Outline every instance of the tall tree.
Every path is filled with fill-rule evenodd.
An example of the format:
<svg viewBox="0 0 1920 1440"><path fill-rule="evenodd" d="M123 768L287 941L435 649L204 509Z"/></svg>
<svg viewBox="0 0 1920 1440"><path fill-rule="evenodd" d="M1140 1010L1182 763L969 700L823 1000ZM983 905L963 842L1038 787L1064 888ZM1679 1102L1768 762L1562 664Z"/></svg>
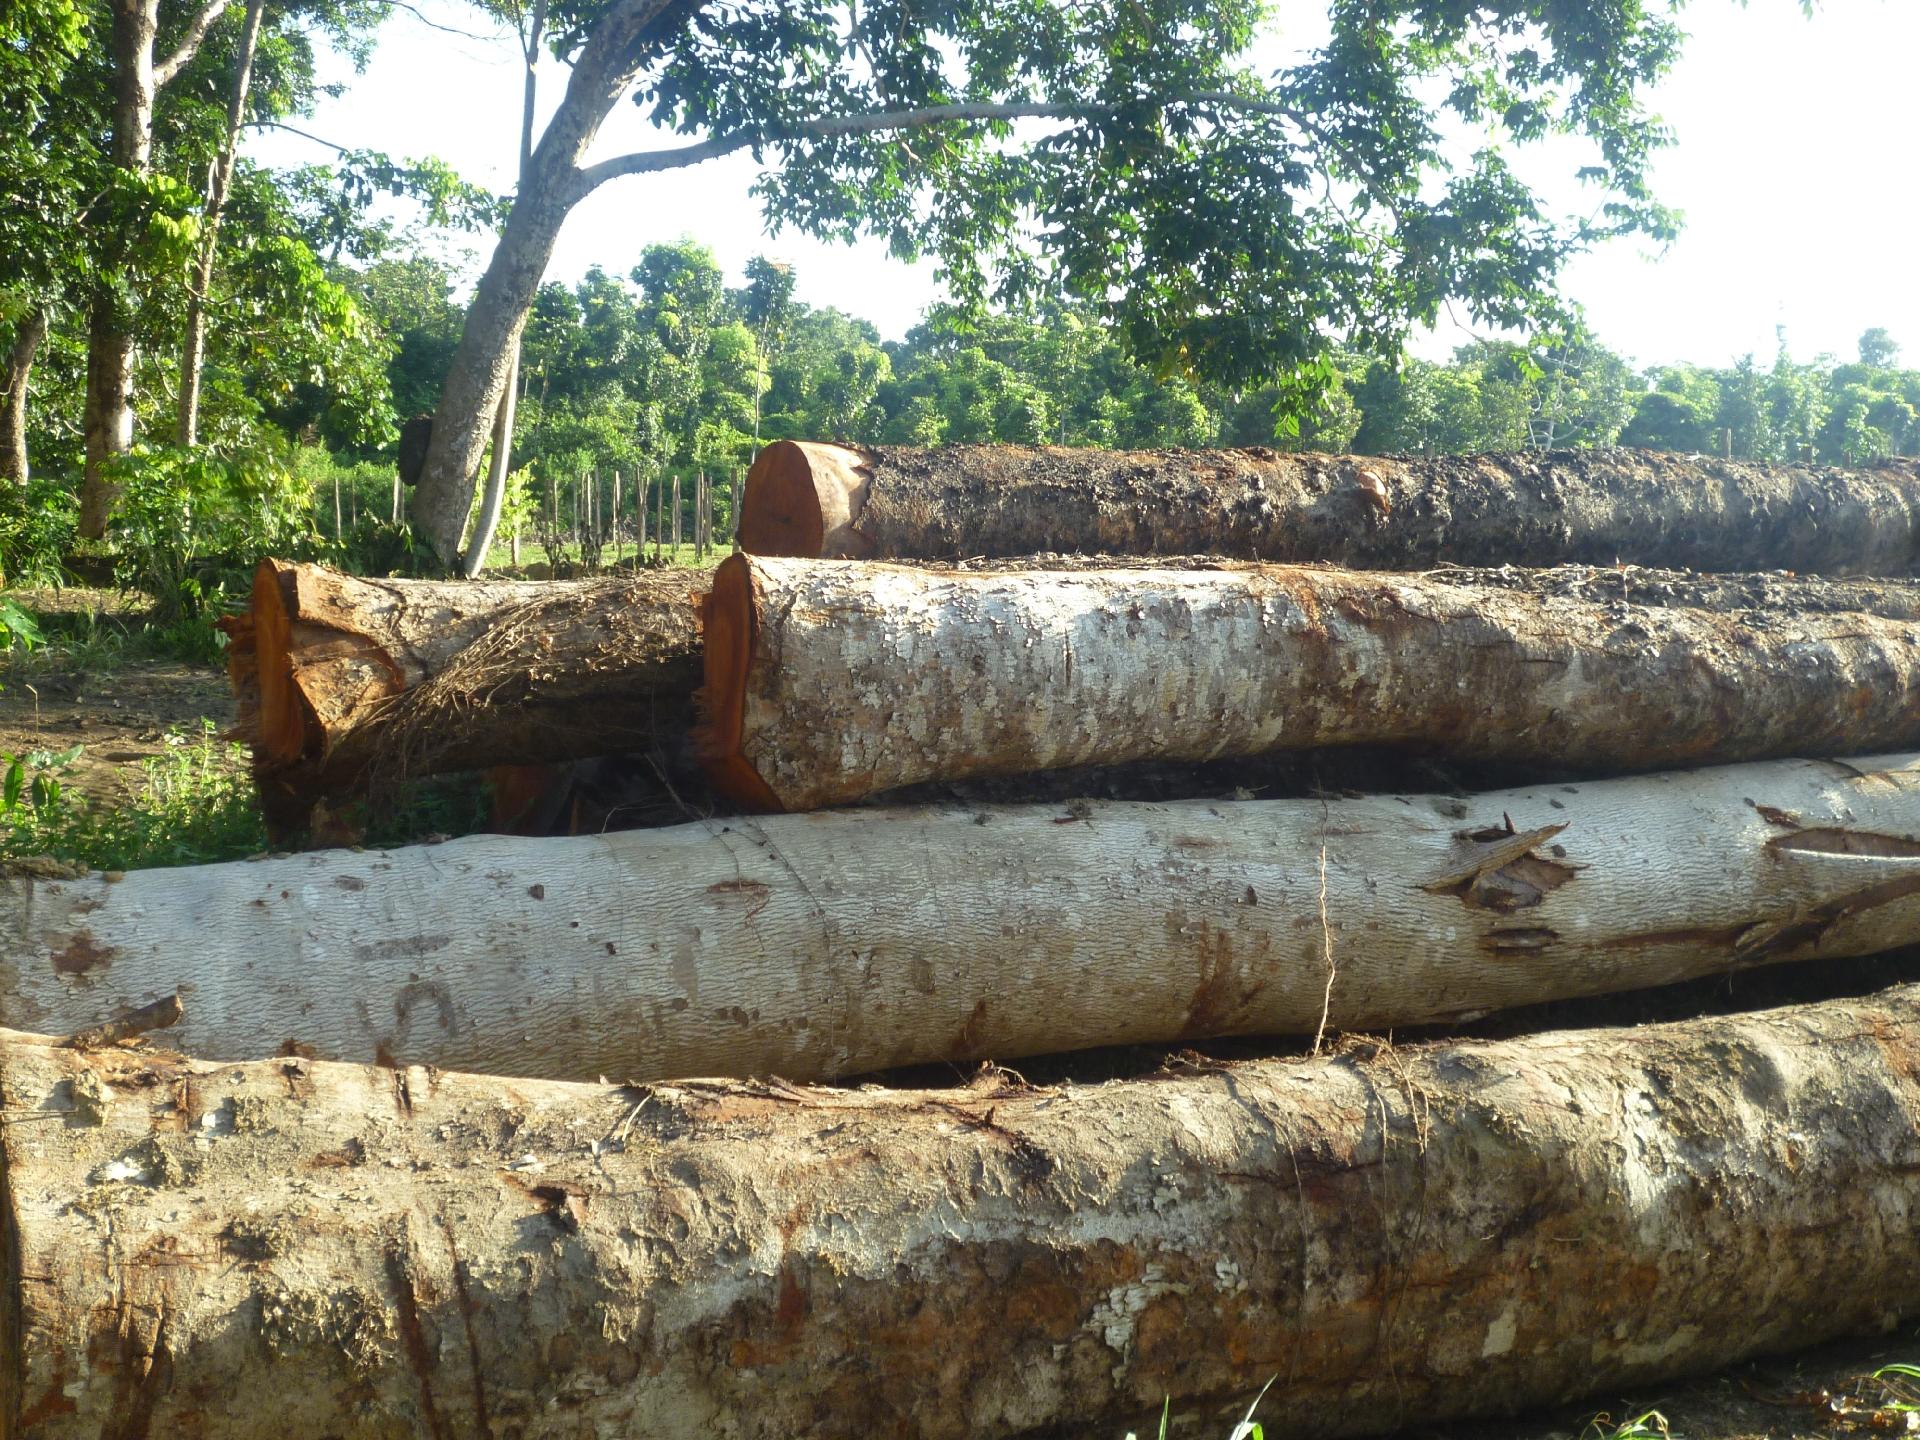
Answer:
<svg viewBox="0 0 1920 1440"><path fill-rule="evenodd" d="M1385 353L1451 297L1486 324L1518 325L1557 311L1551 284L1566 256L1605 232L1669 227L1646 187L1647 160L1666 135L1637 97L1671 63L1680 37L1670 18L1639 0L1489 0L1472 6L1420 0L1331 0L1331 35L1321 50L1267 79L1246 60L1265 6L1257 0L1110 0L844 4L818 0L612 0L587 23L562 26L553 49L573 65L567 91L534 151L498 245L477 289L440 400L414 517L443 561L453 561L471 506L477 465L511 368L511 351L569 210L604 183L747 150L765 165L759 188L772 221L824 235L881 234L903 255L930 249L963 302L1023 298L1061 285L1097 306L1137 355L1225 383L1282 379L1303 399L1332 380L1332 348L1341 337ZM1599 220L1556 222L1502 158L1502 141L1532 141L1559 131L1582 135L1593 150L1580 172L1606 193ZM687 145L586 162L607 113L632 90L655 123L697 138ZM1488 142L1470 156L1452 153L1443 108Z"/></svg>
<svg viewBox="0 0 1920 1440"><path fill-rule="evenodd" d="M81 159L87 147L89 106L61 103L74 88L71 70L92 39L93 9L79 0L15 0L0 17L0 97L4 97L8 119L0 128L0 254L7 261L0 277L0 334L9 331L4 374L0 374L0 479L23 485L29 477L28 416L33 367L49 332L51 315L86 273L67 220L82 205L90 174Z"/></svg>
<svg viewBox="0 0 1920 1440"><path fill-rule="evenodd" d="M231 0L205 0L180 24L173 48L159 56L155 51L162 26L161 0L110 0L112 71L109 158L118 185L137 195L150 177L154 111L157 95L185 70ZM106 473L107 461L131 448L133 432L132 392L136 342L134 320L138 291L130 272L99 276L89 303L88 370L85 419L85 472L81 498L80 534L89 539L104 535L116 490Z"/></svg>

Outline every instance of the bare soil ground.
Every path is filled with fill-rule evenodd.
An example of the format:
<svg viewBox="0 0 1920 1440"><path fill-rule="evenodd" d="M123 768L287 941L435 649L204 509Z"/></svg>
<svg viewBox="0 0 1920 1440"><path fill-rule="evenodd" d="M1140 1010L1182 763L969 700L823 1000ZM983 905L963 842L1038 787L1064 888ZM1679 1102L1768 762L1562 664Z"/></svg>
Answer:
<svg viewBox="0 0 1920 1440"><path fill-rule="evenodd" d="M63 641L91 613L95 633L108 633L131 620L126 601L115 592L72 588L53 592L19 591L14 596L39 617L52 643L42 652L0 660L0 753L17 756L36 751L63 752L79 744L81 752L61 774L62 785L71 794L111 804L137 793L144 779L143 761L166 752L168 730L196 735L206 719L223 731L233 724L233 702L224 676L216 669L163 660L121 659L108 644L81 644L68 649Z"/></svg>

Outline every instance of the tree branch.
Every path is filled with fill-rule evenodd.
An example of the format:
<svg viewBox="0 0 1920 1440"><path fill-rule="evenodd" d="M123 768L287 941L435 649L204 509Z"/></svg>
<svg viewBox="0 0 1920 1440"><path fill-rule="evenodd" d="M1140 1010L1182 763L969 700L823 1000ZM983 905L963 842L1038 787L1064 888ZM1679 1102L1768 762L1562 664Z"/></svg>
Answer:
<svg viewBox="0 0 1920 1440"><path fill-rule="evenodd" d="M179 45L170 55L155 63L154 80L156 90L165 86L193 59L211 27L229 7L230 0L206 0L200 11L195 15Z"/></svg>
<svg viewBox="0 0 1920 1440"><path fill-rule="evenodd" d="M612 179L625 175L654 172L694 165L757 143L776 144L785 139L807 136L819 138L921 128L942 123L1026 119L1082 119L1115 112L1118 107L1075 102L1013 101L1005 102L957 102L902 110L816 118L800 122L785 134L721 136L677 149L630 153L580 169L578 195L583 196ZM1204 92L1167 99L1168 105L1207 105L1277 116L1306 125L1299 111L1279 102L1221 92Z"/></svg>

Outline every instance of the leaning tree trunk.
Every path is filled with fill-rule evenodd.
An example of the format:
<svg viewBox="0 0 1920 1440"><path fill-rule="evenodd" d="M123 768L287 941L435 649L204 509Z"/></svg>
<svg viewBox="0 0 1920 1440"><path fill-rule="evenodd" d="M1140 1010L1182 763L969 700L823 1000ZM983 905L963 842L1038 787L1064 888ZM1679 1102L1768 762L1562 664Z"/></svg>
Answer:
<svg viewBox="0 0 1920 1440"><path fill-rule="evenodd" d="M177 990L189 1000L176 1042L198 1056L239 1059L295 1045L303 1055L578 1078L773 1073L807 1080L915 1063L1015 1057L1098 1045L1445 1022L1500 1007L1660 984L1767 963L1852 956L1920 942L1920 775L1909 756L1847 763L1794 761L1478 796L1029 807L941 812L864 810L541 841L481 837L383 854L329 853L184 870L6 882L0 1017L12 1025L73 1032Z"/></svg>
<svg viewBox="0 0 1920 1440"><path fill-rule="evenodd" d="M1196 761L1310 747L1373 744L1591 773L1907 746L1920 741L1920 633L1910 621L1863 614L1723 613L1677 606L1644 606L1402 576L1297 568L949 573L871 564L738 557L720 565L705 609L706 721L702 738L715 784L740 803L762 809L810 810L918 782L1150 759Z"/></svg>
<svg viewBox="0 0 1920 1440"><path fill-rule="evenodd" d="M1073 1427L1111 1435L1157 1422L1163 1401L1221 1434L1269 1381L1258 1417L1274 1436L1349 1435L1613 1392L1851 1333L1887 1330L1920 1309L1920 990L1901 986L1873 998L1649 1027L1429 1047L1360 1046L1321 1062L1256 1061L1092 1087L834 1091L781 1084L577 1085L279 1059L209 1066L150 1051L65 1049L0 1035L6 1245L0 1252L0 1415L35 1440L189 1434L208 1440L278 1440L286 1435L600 1437L919 1437L979 1440Z"/></svg>
<svg viewBox="0 0 1920 1440"><path fill-rule="evenodd" d="M270 817L280 827L295 827L318 797L351 798L372 784L416 775L526 761L548 761L643 748L663 729L685 732L688 700L699 679L699 634L692 590L707 579L685 570L544 585L365 579L314 566L266 560L258 566L249 614L230 625L229 669Z"/></svg>
<svg viewBox="0 0 1920 1440"><path fill-rule="evenodd" d="M1908 459L1853 472L1807 466L1765 466L1630 450L1584 450L1420 459L1275 453L1269 450L1115 452L962 445L933 450L778 442L763 452L747 478L739 541L750 554L890 559L1000 557L1052 551L1128 554L1207 553L1267 561L1326 561L1366 568L1413 569L1444 562L1484 565L1629 562L1696 569L1906 574L1920 561L1920 465Z"/></svg>
<svg viewBox="0 0 1920 1440"><path fill-rule="evenodd" d="M514 364L515 344L543 277L561 228L572 207L593 188L579 167L599 128L647 57L659 25L679 19L677 8L666 0L617 0L597 21L572 67L567 90L523 169L514 203L488 266L478 283L443 383L425 463L413 496L413 517L444 565L455 565L473 501L476 471Z"/></svg>
<svg viewBox="0 0 1920 1440"><path fill-rule="evenodd" d="M30 478L27 426L32 367L49 328L44 308L34 307L19 319L8 355L4 392L0 390L0 481L24 487Z"/></svg>

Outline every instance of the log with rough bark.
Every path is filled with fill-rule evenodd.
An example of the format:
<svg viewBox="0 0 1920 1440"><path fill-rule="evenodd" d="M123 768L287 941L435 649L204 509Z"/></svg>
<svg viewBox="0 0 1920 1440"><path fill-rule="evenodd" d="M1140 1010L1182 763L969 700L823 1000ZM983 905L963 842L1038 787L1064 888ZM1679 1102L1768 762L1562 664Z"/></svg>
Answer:
<svg viewBox="0 0 1920 1440"><path fill-rule="evenodd" d="M840 812L537 841L482 837L383 853L330 852L193 869L0 881L0 1020L68 1034L175 991L188 1010L170 1040L195 1055L234 1060L289 1049L326 1058L577 1078L772 1073L805 1080L923 1062L1013 1057L1125 1042L1174 1042L1218 1035L1402 1027L1552 999L1647 987L1761 964L1836 959L1920 942L1920 756L1848 761L1792 761L1480 795Z"/></svg>
<svg viewBox="0 0 1920 1440"><path fill-rule="evenodd" d="M1316 1062L1252 1061L1106 1085L1032 1089L988 1077L971 1090L843 1091L770 1084L579 1085L282 1059L218 1066L145 1050L76 1051L0 1034L6 1248L0 1251L0 1424L33 1440L191 1434L205 1440L279 1440L287 1435L597 1437L918 1437L981 1440L1039 1432L1148 1430L1164 1402L1219 1435L1269 1382L1258 1416L1273 1436L1334 1436L1572 1400L1899 1323L1920 1310L1920 987L1902 986L1873 997L1674 1024L1429 1047L1358 1046Z"/></svg>
<svg viewBox="0 0 1920 1440"><path fill-rule="evenodd" d="M720 565L705 606L706 712L701 740L715 784L743 806L809 810L925 781L1152 759L1203 760L1323 746L1390 745L1467 759L1602 772L1899 747L1920 743L1920 628L1909 620L1855 613L1728 612L1465 585L1429 578L1276 566L1202 570L939 572L890 565L735 556Z"/></svg>
<svg viewBox="0 0 1920 1440"><path fill-rule="evenodd" d="M1906 459L1857 470L1795 465L1769 466L1625 449L1414 458L1282 454L1267 450L1121 452L1001 446L849 447L785 441L766 447L748 475L739 528L739 542L748 553L819 558L924 559L1013 556L1048 551L1129 554L1209 553L1274 562L1331 562L1365 568L1414 569L1444 562L1487 565L1628 562L1705 570L1785 569L1842 574L1907 574L1920 562L1920 464Z"/></svg>
<svg viewBox="0 0 1920 1440"><path fill-rule="evenodd" d="M673 569L608 579L544 584L364 579L317 566L265 560L257 570L250 611L230 628L229 673L240 701L241 727L253 743L264 800L276 815L295 815L318 797L345 795L367 780L537 760L547 761L643 748L660 729L683 730L687 701L700 676L698 620L692 597L705 574Z"/></svg>

